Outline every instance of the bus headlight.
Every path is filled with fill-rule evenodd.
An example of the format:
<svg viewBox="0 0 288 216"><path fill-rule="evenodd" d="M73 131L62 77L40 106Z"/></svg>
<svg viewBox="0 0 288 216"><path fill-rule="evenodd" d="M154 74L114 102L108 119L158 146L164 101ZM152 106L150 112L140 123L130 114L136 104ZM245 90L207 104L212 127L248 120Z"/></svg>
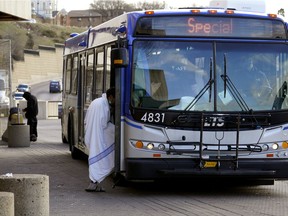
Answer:
<svg viewBox="0 0 288 216"><path fill-rule="evenodd" d="M154 148L154 144L152 143L148 143L147 145L147 149L152 150Z"/></svg>
<svg viewBox="0 0 288 216"><path fill-rule="evenodd" d="M262 145L262 151L268 151L269 150L269 146L267 144L263 144L265 145Z"/></svg>
<svg viewBox="0 0 288 216"><path fill-rule="evenodd" d="M165 145L163 144L159 144L158 147L159 150L164 151L165 149Z"/></svg>
<svg viewBox="0 0 288 216"><path fill-rule="evenodd" d="M279 147L278 143L274 143L273 142L272 147L273 150L277 150Z"/></svg>

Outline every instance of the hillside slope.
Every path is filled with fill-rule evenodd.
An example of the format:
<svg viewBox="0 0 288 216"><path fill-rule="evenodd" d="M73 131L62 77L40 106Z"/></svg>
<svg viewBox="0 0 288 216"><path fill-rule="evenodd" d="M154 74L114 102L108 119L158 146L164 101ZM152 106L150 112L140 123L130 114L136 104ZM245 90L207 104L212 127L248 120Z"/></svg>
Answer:
<svg viewBox="0 0 288 216"><path fill-rule="evenodd" d="M16 22L0 22L0 43L2 39L10 39L11 41L12 52L12 56L14 60L19 60L23 59L23 49L33 49L37 50L39 45L52 46L56 43L63 43L69 36L72 32L76 32L80 33L86 30L85 28L73 27L68 27L58 26L44 23L38 23ZM0 50L1 48L1 42L0 44Z"/></svg>

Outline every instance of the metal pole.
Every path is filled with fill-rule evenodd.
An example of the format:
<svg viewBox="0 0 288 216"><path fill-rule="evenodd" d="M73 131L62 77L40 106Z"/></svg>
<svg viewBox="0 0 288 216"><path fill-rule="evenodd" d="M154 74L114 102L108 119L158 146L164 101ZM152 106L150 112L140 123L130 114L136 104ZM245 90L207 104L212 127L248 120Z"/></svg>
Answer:
<svg viewBox="0 0 288 216"><path fill-rule="evenodd" d="M11 40L9 38L9 73L8 77L9 81L8 79L9 85L9 94L10 102L10 106L11 108L12 99L13 101L12 92L12 59L11 46L12 48L11 44Z"/></svg>
<svg viewBox="0 0 288 216"><path fill-rule="evenodd" d="M9 55L8 59L6 54L4 59L5 61L5 68L2 68L7 71L8 71L8 73L6 72L5 76L8 77L8 84L5 84L5 91L9 91L7 92L6 92L9 97L10 102L9 107L10 109L12 101L13 100L12 95L12 55L11 48L12 50L11 41L10 39L1 39L1 44L5 44L9 43ZM8 63L8 67L7 64L7 58L9 62ZM6 79L5 77L5 81L6 83ZM6 47L5 50L7 50ZM3 52L3 47L2 50Z"/></svg>
<svg viewBox="0 0 288 216"><path fill-rule="evenodd" d="M123 69L119 68L115 68L115 172L116 174L120 172L120 161L121 135L121 70Z"/></svg>

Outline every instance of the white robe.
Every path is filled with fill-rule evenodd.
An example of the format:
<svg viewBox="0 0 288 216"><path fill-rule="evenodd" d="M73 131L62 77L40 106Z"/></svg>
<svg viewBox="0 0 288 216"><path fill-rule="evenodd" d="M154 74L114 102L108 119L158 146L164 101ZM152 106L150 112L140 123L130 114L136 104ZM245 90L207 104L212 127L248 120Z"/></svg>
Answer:
<svg viewBox="0 0 288 216"><path fill-rule="evenodd" d="M114 158L115 126L110 121L110 111L108 102L105 92L100 99L99 97L92 102L89 107L86 114L84 124L85 122L85 143L89 150L89 177L91 181L100 183L102 181L113 171L114 167Z"/></svg>

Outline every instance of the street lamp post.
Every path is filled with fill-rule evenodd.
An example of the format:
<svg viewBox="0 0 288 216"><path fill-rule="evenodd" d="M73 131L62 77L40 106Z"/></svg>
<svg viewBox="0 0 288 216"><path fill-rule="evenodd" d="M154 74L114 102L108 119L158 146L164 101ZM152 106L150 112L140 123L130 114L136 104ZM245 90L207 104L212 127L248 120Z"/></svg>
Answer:
<svg viewBox="0 0 288 216"><path fill-rule="evenodd" d="M11 40L9 38L9 73L8 77L9 81L8 80L9 91L10 105L11 107L12 99L12 59L11 46L12 48L11 44Z"/></svg>
<svg viewBox="0 0 288 216"><path fill-rule="evenodd" d="M39 1L37 1L37 15L39 15Z"/></svg>

